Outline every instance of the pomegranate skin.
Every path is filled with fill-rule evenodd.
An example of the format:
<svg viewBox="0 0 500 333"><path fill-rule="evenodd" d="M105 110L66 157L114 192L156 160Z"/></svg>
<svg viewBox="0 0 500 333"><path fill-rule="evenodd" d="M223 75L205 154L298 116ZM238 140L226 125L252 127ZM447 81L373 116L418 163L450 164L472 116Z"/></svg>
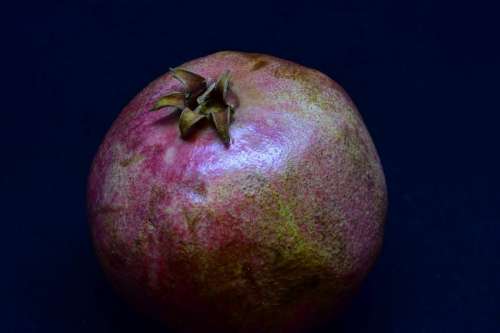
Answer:
<svg viewBox="0 0 500 333"><path fill-rule="evenodd" d="M267 55L224 51L188 62L180 67L213 80L226 70L231 72L231 89L239 100L230 129L231 145L226 147L211 126L199 126L187 140L180 138L177 117L164 110L148 112L159 97L181 88L169 72L151 83L125 107L105 137L91 166L87 194L89 218L94 245L104 271L120 295L138 310L159 320L180 332L301 332L313 325L337 316L345 307L352 295L374 263L382 243L387 203L387 192L382 168L374 145L353 102L339 85L318 71Z"/></svg>

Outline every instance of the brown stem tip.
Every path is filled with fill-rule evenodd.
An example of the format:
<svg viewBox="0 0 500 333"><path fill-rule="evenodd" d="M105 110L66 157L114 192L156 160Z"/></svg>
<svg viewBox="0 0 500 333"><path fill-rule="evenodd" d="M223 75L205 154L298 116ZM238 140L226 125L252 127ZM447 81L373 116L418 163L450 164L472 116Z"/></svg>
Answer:
<svg viewBox="0 0 500 333"><path fill-rule="evenodd" d="M175 79L181 82L183 88L181 92L175 91L161 97L156 101L153 107L150 111L157 111L169 107L173 107L173 110L182 110L179 121L179 129L182 138L186 138L192 130L194 125L205 118L212 123L225 145L229 146L230 142L229 128L236 106L236 97L230 90L230 78L229 71L225 72L218 77L216 81L209 84L205 78L197 74L181 68L176 68L170 70ZM231 98L228 94L232 94Z"/></svg>

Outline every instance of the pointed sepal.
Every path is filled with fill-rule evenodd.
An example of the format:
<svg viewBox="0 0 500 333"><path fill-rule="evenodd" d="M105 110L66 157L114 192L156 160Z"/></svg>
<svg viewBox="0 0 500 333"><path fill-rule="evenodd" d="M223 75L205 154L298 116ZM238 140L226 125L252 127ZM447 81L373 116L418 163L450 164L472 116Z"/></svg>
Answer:
<svg viewBox="0 0 500 333"><path fill-rule="evenodd" d="M198 112L196 112L186 107L182 112L180 116L179 123L179 127L181 134L182 138L186 138L190 131L193 126L201 120L207 117L205 115Z"/></svg>
<svg viewBox="0 0 500 333"><path fill-rule="evenodd" d="M207 85L205 78L197 74L181 68L171 68L170 70L174 77L175 78L182 83L187 93L190 94L200 93L206 89Z"/></svg>
<svg viewBox="0 0 500 333"><path fill-rule="evenodd" d="M217 84L217 86L215 90L217 94L216 98L226 104L226 100L228 88L229 87L230 75L229 71L225 71L219 78Z"/></svg>
<svg viewBox="0 0 500 333"><path fill-rule="evenodd" d="M217 133L227 147L230 145L230 139L229 128L231 116L231 110L229 106L224 107L226 108L218 107L214 107L210 113L211 118L215 126Z"/></svg>
<svg viewBox="0 0 500 333"><path fill-rule="evenodd" d="M204 103L210 100L211 103L217 103L222 105L226 105L226 98L229 85L229 80L230 78L228 70L219 76L217 80L208 86L204 93L197 98L197 102L200 104Z"/></svg>
<svg viewBox="0 0 500 333"><path fill-rule="evenodd" d="M174 107L178 109L183 109L185 106L185 93L179 92L173 92L171 93L166 95L161 97L161 98L156 101L153 107L150 111L157 111L166 107Z"/></svg>

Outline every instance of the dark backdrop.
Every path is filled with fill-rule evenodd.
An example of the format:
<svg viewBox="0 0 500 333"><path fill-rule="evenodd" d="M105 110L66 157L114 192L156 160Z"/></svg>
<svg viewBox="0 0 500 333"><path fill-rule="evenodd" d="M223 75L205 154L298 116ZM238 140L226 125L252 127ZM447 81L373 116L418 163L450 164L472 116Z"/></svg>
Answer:
<svg viewBox="0 0 500 333"><path fill-rule="evenodd" d="M90 0L84 1L19 1L4 7L2 50L4 59L0 141L1 163L1 290L0 332L161 332L159 328L130 311L113 293L101 273L91 247L85 213L85 181L92 158L104 134L123 106L151 80L182 62L223 49L268 53L319 69L341 83L356 102L379 150L388 182L390 206L383 253L346 316L330 326L344 332L500 332L500 232L498 158L499 69L497 11L477 2L415 1L329 1L327 6L311 2L239 1L105 1Z"/></svg>

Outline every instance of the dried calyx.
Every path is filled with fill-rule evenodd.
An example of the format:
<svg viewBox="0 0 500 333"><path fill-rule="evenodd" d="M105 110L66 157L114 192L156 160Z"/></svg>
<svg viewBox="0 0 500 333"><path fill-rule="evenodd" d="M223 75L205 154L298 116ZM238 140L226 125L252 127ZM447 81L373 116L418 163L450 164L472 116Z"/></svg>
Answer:
<svg viewBox="0 0 500 333"><path fill-rule="evenodd" d="M229 126L236 107L236 96L233 95L229 88L230 79L228 71L220 75L215 82L209 84L205 78L199 75L181 68L170 69L173 75L183 86L183 91L174 91L158 99L151 111L157 111L169 107L173 107L173 110L182 110L179 121L179 127L182 138L186 138L197 123L205 119L211 122L214 126L219 136L227 146L230 144Z"/></svg>

